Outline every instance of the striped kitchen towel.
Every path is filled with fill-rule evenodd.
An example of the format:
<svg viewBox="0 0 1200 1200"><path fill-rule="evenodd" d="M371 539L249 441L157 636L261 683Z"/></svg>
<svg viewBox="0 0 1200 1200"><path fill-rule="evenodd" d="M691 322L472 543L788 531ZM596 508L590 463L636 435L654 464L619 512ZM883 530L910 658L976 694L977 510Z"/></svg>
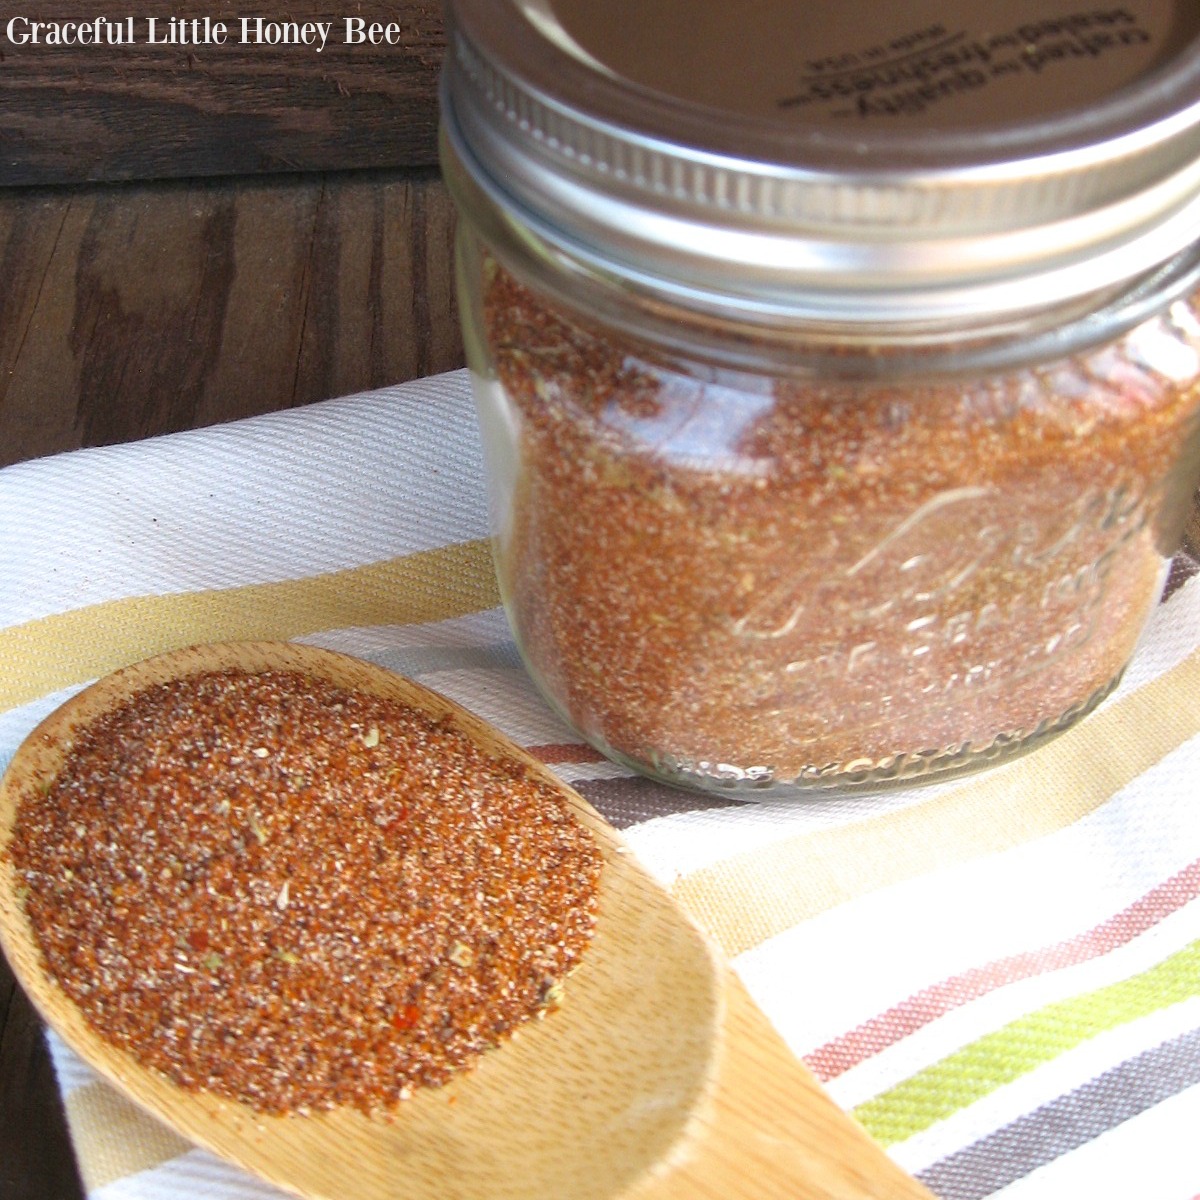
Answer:
<svg viewBox="0 0 1200 1200"><path fill-rule="evenodd" d="M924 789L793 802L692 796L631 775L585 748L540 699L522 668L499 606L488 550L480 452L465 374L456 374L206 430L26 463L0 471L0 767L40 718L92 679L118 666L185 643L234 638L294 638L350 652L403 672L465 704L543 758L601 811L724 949L759 1005L832 1093L899 1162L944 1200L1127 1200L1198 1200L1200 1190L1200 583L1182 566L1118 692L1081 725L1032 754L983 775ZM187 1144L139 1113L52 1038L51 1045L89 1200L164 1200L180 1196L248 1200L279 1193Z"/></svg>

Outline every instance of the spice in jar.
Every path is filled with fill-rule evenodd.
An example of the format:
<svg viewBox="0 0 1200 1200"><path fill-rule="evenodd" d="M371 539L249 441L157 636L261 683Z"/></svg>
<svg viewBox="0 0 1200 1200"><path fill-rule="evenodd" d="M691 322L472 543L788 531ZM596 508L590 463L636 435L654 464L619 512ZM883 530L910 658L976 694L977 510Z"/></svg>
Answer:
<svg viewBox="0 0 1200 1200"><path fill-rule="evenodd" d="M1182 303L1112 346L980 380L764 382L755 391L686 372L647 346L569 318L493 264L484 296L483 324L518 443L520 469L499 554L503 588L531 670L576 725L611 752L673 777L703 782L908 777L1019 746L1074 719L1104 696L1127 662L1158 591L1174 531L1162 524L1160 486L1198 430L1200 387L1163 372L1173 355L1200 356L1200 319L1195 302Z"/></svg>
<svg viewBox="0 0 1200 1200"><path fill-rule="evenodd" d="M278 1115L350 1105L366 1111L390 1108L419 1086L437 1085L558 1002L563 981L583 955L595 923L601 852L557 791L514 761L490 757L454 727L397 700L354 691L297 671L223 669L150 686L83 727L51 786L19 803L9 852L26 890L25 905L47 971L101 1036L189 1090L203 1089Z"/></svg>

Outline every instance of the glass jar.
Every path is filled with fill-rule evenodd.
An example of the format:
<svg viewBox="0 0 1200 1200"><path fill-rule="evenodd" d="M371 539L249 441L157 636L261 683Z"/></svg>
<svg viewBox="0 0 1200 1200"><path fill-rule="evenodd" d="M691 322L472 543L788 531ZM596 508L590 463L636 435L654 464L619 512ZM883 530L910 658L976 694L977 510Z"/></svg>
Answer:
<svg viewBox="0 0 1200 1200"><path fill-rule="evenodd" d="M1063 15L1017 0L998 23L991 5L873 6L763 3L753 12L627 0L599 15L580 0L453 0L443 99L443 167L460 212L459 278L466 344L484 437L500 590L525 662L550 701L602 753L676 784L719 789L874 786L977 768L1038 744L1092 710L1115 685L1159 596L1200 469L1200 13L1159 2Z"/></svg>

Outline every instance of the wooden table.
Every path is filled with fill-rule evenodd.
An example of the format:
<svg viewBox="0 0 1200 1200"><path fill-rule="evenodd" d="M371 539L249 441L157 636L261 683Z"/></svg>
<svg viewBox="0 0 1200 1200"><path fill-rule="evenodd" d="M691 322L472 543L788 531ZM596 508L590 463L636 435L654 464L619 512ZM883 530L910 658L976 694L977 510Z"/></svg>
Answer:
<svg viewBox="0 0 1200 1200"><path fill-rule="evenodd" d="M0 466L76 448L117 443L290 407L450 369L463 361L452 282L453 210L436 172L436 77L444 42L438 0L358 0L338 11L319 0L259 4L253 11L290 20L362 18L398 24L402 35L391 47L330 45L320 57L285 47L130 47L108 50L0 46ZM0 1195L7 1200L79 1200L82 1196L39 1023L0 956ZM106 15L102 0L37 0L23 13L31 18L80 20ZM241 11L214 0L190 8L187 15L234 18ZM146 0L137 20L177 12L168 0Z"/></svg>

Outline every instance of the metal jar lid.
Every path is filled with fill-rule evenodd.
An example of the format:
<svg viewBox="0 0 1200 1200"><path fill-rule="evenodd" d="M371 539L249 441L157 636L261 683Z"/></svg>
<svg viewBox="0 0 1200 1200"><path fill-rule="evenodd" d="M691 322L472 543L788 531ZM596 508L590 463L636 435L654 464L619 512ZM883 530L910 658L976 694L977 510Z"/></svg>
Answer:
<svg viewBox="0 0 1200 1200"><path fill-rule="evenodd" d="M1200 241L1200 7L1192 0L1131 0L1123 6L1086 8L1035 0L842 0L760 0L752 6L678 0L449 0L449 50L443 76L443 127L447 156L496 206L560 255L638 286L698 304L855 321L939 320L964 314L1013 313L1069 301L1131 282Z"/></svg>

